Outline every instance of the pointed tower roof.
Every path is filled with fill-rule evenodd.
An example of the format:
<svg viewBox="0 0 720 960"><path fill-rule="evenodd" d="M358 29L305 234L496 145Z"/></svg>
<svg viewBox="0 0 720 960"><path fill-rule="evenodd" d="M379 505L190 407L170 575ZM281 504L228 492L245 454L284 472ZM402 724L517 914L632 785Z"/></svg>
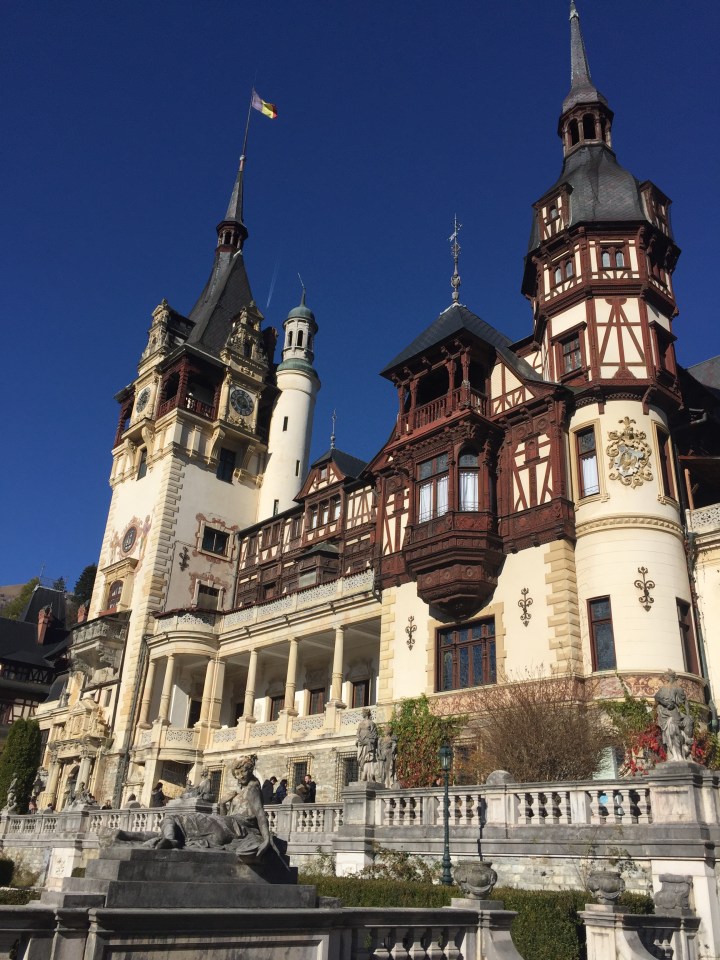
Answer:
<svg viewBox="0 0 720 960"><path fill-rule="evenodd" d="M224 220L217 227L218 240L211 275L190 314L190 319L194 325L187 342L217 356L223 348L231 329L232 323L242 309L252 307L256 309L245 267L242 249L248 233L242 218L243 195L244 157L242 155Z"/></svg>
<svg viewBox="0 0 720 960"><path fill-rule="evenodd" d="M597 89L592 82L579 16L574 0L570 2L571 51L571 89L563 104L563 114L579 103L590 103L599 102L607 105L607 100Z"/></svg>

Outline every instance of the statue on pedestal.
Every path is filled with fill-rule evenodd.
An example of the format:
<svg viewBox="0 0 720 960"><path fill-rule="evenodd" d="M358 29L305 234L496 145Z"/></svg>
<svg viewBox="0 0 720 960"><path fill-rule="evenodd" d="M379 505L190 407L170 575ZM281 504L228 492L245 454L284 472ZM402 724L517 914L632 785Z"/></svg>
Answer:
<svg viewBox="0 0 720 960"><path fill-rule="evenodd" d="M141 832L117 831L112 839L116 841L142 843L143 846L158 849L181 849L185 848L222 849L234 852L241 861L250 862L261 859L270 845L274 847L262 801L260 782L254 775L256 755L239 757L233 771L236 782L234 789L222 802L225 806L226 815L198 812L166 812L160 824L159 832Z"/></svg>
<svg viewBox="0 0 720 960"><path fill-rule="evenodd" d="M391 726L389 726L386 733L378 739L378 774L377 778L385 787L389 788L397 785L396 769L397 751L397 743L398 739Z"/></svg>
<svg viewBox="0 0 720 960"><path fill-rule="evenodd" d="M17 813L18 809L16 792L17 794L17 774L12 779L7 791L6 803L0 812L7 815Z"/></svg>
<svg viewBox="0 0 720 960"><path fill-rule="evenodd" d="M187 787L180 797L180 800L192 799L209 804L213 802L212 797L213 790L208 768L202 768L200 780L195 786L188 783Z"/></svg>
<svg viewBox="0 0 720 960"><path fill-rule="evenodd" d="M694 721L690 711L685 690L677 684L677 674L669 670L666 676L668 683L657 691L654 698L657 706L657 721L661 731L663 743L665 747L668 761L686 761L690 759L694 728Z"/></svg>
<svg viewBox="0 0 720 960"><path fill-rule="evenodd" d="M358 777L360 782L377 781L378 744L379 736L377 725L372 719L370 709L365 707L362 711L362 719L358 726L356 740L358 771Z"/></svg>

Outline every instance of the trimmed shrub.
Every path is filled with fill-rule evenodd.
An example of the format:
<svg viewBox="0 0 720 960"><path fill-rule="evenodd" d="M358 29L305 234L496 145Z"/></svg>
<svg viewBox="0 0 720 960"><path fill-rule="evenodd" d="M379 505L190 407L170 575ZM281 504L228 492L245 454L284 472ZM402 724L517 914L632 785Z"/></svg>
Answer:
<svg viewBox="0 0 720 960"><path fill-rule="evenodd" d="M15 865L13 860L8 858L0 858L0 887L10 886L12 881L13 873Z"/></svg>
<svg viewBox="0 0 720 960"><path fill-rule="evenodd" d="M41 735L38 721L30 719L17 719L10 727L5 745L0 758L0 808L6 805L8 790L14 778L16 778L15 792L19 813L26 812L32 788L41 759Z"/></svg>
<svg viewBox="0 0 720 960"><path fill-rule="evenodd" d="M315 885L319 896L341 898L344 906L361 907L426 907L431 908L449 906L451 896L464 896L457 887L445 887L431 883L405 882L382 879L364 879L353 876L342 877L322 876L300 873L298 883Z"/></svg>

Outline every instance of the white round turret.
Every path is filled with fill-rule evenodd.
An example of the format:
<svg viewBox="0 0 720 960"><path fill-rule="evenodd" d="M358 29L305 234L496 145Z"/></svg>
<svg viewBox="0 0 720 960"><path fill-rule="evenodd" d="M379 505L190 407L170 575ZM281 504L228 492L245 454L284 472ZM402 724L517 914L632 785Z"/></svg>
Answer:
<svg viewBox="0 0 720 960"><path fill-rule="evenodd" d="M314 351L314 338L318 328L313 313L306 305L304 290L301 303L290 312L284 324L284 342L281 362L277 369L277 385L280 392L272 414L268 445L268 457L259 499L258 520L264 519L291 507L307 472L309 461L314 409L320 381L313 367Z"/></svg>

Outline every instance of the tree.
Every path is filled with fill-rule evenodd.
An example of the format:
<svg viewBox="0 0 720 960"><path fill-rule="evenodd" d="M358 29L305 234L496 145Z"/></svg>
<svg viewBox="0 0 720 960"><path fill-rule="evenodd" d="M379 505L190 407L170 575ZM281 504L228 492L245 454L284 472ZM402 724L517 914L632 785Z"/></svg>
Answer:
<svg viewBox="0 0 720 960"><path fill-rule="evenodd" d="M495 769L507 770L519 782L539 782L587 779L599 768L605 749L617 742L612 729L593 698L592 685L571 676L546 677L528 673L519 680L482 688L481 701L478 705L479 718L468 731L475 736L470 751L470 761L484 775Z"/></svg>
<svg viewBox="0 0 720 960"><path fill-rule="evenodd" d="M74 601L79 606L84 603L88 602L91 598L97 571L97 565L92 564L85 567L81 573L75 585L74 592Z"/></svg>
<svg viewBox="0 0 720 960"><path fill-rule="evenodd" d="M66 589L66 582L64 577L60 577L53 581L52 588L54 590L60 591L64 593Z"/></svg>
<svg viewBox="0 0 720 960"><path fill-rule="evenodd" d="M438 751L443 742L452 741L467 722L467 717L442 717L433 713L426 695L416 698L403 699L395 708L390 725L398 739L397 750L397 777L401 786L407 788L431 786L439 773L439 762Z"/></svg>
<svg viewBox="0 0 720 960"><path fill-rule="evenodd" d="M13 779L16 778L15 791L16 799L20 812L26 812L32 788L41 759L41 734L38 722L31 719L18 719L11 725L3 751L0 757L0 807L5 806L9 787Z"/></svg>
<svg viewBox="0 0 720 960"><path fill-rule="evenodd" d="M34 577L25 584L17 597L5 606L2 611L2 616L7 619L18 620L23 613L29 602L35 588L39 583L39 577Z"/></svg>

